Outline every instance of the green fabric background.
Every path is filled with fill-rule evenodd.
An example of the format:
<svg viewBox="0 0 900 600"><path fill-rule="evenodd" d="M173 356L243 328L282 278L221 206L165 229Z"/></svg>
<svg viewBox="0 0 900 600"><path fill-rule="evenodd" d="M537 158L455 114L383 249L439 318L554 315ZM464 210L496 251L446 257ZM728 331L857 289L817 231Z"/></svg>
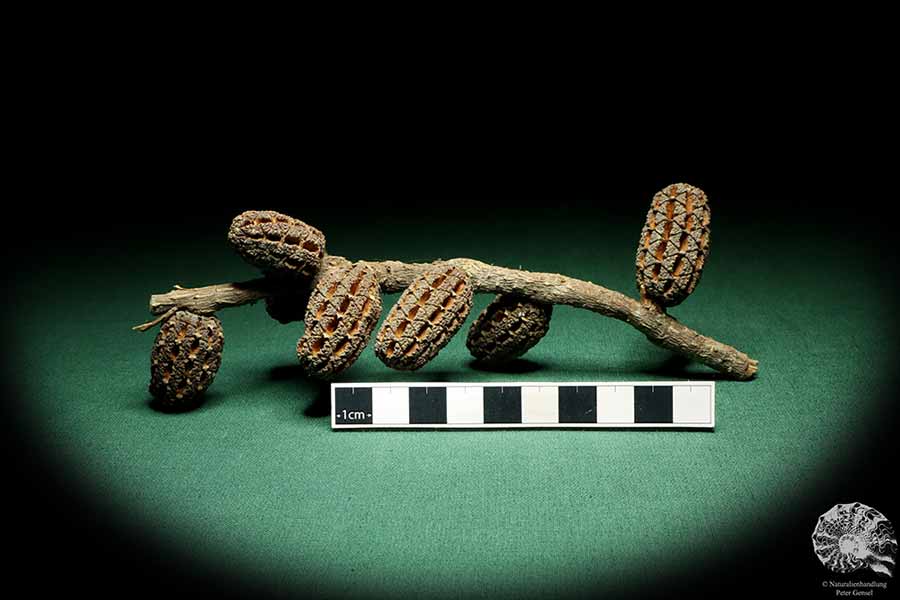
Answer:
<svg viewBox="0 0 900 600"><path fill-rule="evenodd" d="M714 213L711 255L697 292L672 313L684 322L760 359L759 379L749 382L717 381L716 432L532 430L332 432L318 386L303 379L293 353L302 324L283 326L268 318L261 304L220 313L226 337L224 361L202 409L182 415L161 414L148 407L149 353L154 334L128 331L146 318L147 297L176 283L189 286L253 278L256 274L230 251L223 238L133 240L111 254L58 256L24 282L16 307L22 386L31 403L24 415L37 452L50 457L75 490L95 498L98 516L144 532L148 544L173 557L266 582L274 589L400 595L515 597L585 587L614 589L642 577L650 563L658 574L677 573L685 564L710 559L763 534L769 520L828 476L828 466L853 459L855 445L877 414L889 358L882 350L880 324L892 318L883 287L865 249L796 244L790 227L767 231L763 245L754 229L727 220L718 224ZM515 218L515 228L474 219L445 225L396 220L366 227L341 227L339 221L315 223L327 233L329 251L352 258L421 260L464 255L512 267L561 272L634 294L633 259L640 224ZM417 373L396 373L381 365L370 348L338 381L556 381L706 379L715 375L652 345L628 325L584 311L558 306L548 336L509 374L472 369L461 332L433 362ZM469 323L491 298L478 295ZM384 314L397 295L386 297Z"/></svg>

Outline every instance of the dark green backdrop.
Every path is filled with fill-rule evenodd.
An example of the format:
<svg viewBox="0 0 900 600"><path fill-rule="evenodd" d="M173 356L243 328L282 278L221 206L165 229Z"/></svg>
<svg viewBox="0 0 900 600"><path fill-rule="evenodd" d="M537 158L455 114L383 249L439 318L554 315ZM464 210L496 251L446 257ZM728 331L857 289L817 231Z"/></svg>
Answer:
<svg viewBox="0 0 900 600"><path fill-rule="evenodd" d="M552 596L589 591L670 592L715 584L765 588L770 576L788 574L798 590L814 593L828 573L817 563L808 540L819 514L838 502L867 501L888 515L894 500L879 481L894 395L896 313L893 264L880 227L858 217L806 212L813 202L794 205L736 179L687 174L683 179L706 188L713 210L711 255L696 293L672 312L678 319L759 359L759 378L750 382L731 382L654 346L629 326L586 311L557 307L548 336L507 374L475 369L461 334L419 373L392 372L368 350L338 381L565 381L717 379L716 432L626 431L330 431L324 389L302 377L293 352L303 325L278 325L259 304L220 313L226 337L223 364L202 408L182 415L159 414L148 406L149 352L155 333L133 333L128 328L147 319L147 297L177 283L188 287L255 277L224 242L229 218L242 208L279 208L324 230L329 252L355 258L420 261L461 256L532 270L557 271L634 294L633 253L651 194L670 180L625 178L613 188L560 188L552 195L518 186L507 193L404 189L371 202L352 202L328 188L299 202L248 199L237 207L183 203L152 211L76 210L45 231L53 240L22 263L9 314L7 365L16 400L10 422L18 454L12 467L33 499L21 501L22 538L35 547L39 536L76 588L109 590L145 587L177 595L189 586L202 591L361 596ZM468 322L490 300L480 295Z"/></svg>

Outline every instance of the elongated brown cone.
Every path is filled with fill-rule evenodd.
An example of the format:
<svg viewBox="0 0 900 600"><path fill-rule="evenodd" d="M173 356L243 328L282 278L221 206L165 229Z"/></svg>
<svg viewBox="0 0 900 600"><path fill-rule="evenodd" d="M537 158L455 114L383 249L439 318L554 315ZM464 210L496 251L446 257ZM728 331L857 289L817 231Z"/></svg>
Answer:
<svg viewBox="0 0 900 600"><path fill-rule="evenodd" d="M151 375L150 390L160 408L171 410L186 410L199 405L201 396L211 384L221 363L224 340L223 330L218 319L212 316L201 316L181 309L163 323L157 336L151 353Z"/></svg>
<svg viewBox="0 0 900 600"><path fill-rule="evenodd" d="M402 370L414 370L423 366L436 356L463 324L471 308L473 291L467 274L457 267L444 266L430 270L417 278L403 293L383 323L376 340L375 353L384 364L392 368Z"/></svg>
<svg viewBox="0 0 900 600"><path fill-rule="evenodd" d="M382 305L379 285L374 273L369 267L358 264L350 268L333 271L318 281L311 295L307 309L304 334L298 342L297 352L301 365L309 376L323 379L333 377L353 364L367 344L380 316Z"/></svg>
<svg viewBox="0 0 900 600"><path fill-rule="evenodd" d="M245 261L261 269L268 275L277 277L304 278L314 276L325 253L325 237L321 231L301 221L274 211L247 211L234 218L228 233L228 241Z"/></svg>
<svg viewBox="0 0 900 600"><path fill-rule="evenodd" d="M679 304L692 293L699 281L709 251L710 225L710 212L706 195L702 190L687 184L674 184L655 194L641 235L636 258L636 275L638 291L643 299L649 299L665 308Z"/></svg>
<svg viewBox="0 0 900 600"><path fill-rule="evenodd" d="M524 354L537 343L548 332L553 308L550 304L539 303L509 294L499 294L480 314L469 329L466 344L472 355L477 359L486 363L500 363L511 360Z"/></svg>

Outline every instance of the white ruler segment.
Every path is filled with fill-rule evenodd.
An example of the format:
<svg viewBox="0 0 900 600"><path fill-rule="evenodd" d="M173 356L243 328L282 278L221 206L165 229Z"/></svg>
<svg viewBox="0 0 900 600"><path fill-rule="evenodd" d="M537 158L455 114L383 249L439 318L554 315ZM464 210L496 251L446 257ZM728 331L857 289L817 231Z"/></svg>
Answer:
<svg viewBox="0 0 900 600"><path fill-rule="evenodd" d="M639 428L713 429L715 425L715 383L711 381L665 382L631 382L544 383L540 382L469 383L424 382L420 383L336 383L331 385L332 429L428 428Z"/></svg>

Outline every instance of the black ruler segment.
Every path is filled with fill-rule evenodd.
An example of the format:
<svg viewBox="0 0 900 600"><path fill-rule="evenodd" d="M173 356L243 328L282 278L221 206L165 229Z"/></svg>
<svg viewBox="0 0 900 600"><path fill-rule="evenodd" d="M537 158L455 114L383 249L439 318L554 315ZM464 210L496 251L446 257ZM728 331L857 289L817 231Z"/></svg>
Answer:
<svg viewBox="0 0 900 600"><path fill-rule="evenodd" d="M521 387L490 387L484 389L483 402L484 423L521 423L522 417Z"/></svg>
<svg viewBox="0 0 900 600"><path fill-rule="evenodd" d="M673 392L671 386L636 386L634 390L634 417L636 423L673 423L673 405L672 400Z"/></svg>
<svg viewBox="0 0 900 600"><path fill-rule="evenodd" d="M409 392L409 424L447 424L446 387L410 387Z"/></svg>
<svg viewBox="0 0 900 600"><path fill-rule="evenodd" d="M334 415L336 424L373 424L372 388L335 388L335 408Z"/></svg>
<svg viewBox="0 0 900 600"><path fill-rule="evenodd" d="M595 423L597 419L597 386L561 386L559 390L558 411L560 423Z"/></svg>
<svg viewBox="0 0 900 600"><path fill-rule="evenodd" d="M376 383L332 384L332 427L336 429L351 428L642 428L709 429L715 428L715 382L608 382L565 384L531 382L471 384L455 383Z"/></svg>

